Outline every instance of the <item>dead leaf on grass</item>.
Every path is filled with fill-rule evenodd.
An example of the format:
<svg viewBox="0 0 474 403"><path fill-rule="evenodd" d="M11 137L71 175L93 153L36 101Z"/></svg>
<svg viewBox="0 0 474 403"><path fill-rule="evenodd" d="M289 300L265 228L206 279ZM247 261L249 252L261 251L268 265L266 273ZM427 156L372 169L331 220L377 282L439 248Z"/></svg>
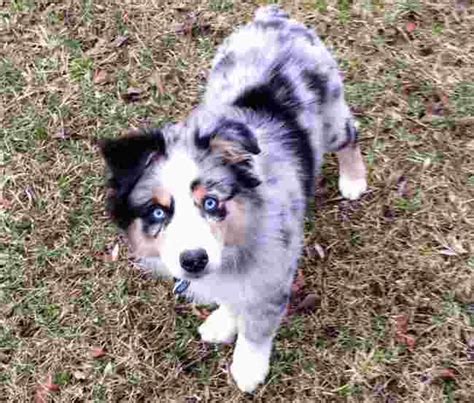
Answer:
<svg viewBox="0 0 474 403"><path fill-rule="evenodd" d="M0 209L8 210L9 209L12 207L12 202L3 197L2 193L1 195L0 193Z"/></svg>
<svg viewBox="0 0 474 403"><path fill-rule="evenodd" d="M93 80L94 84L98 84L98 85L107 83L109 80L109 76L107 72L107 71L99 69L94 72Z"/></svg>
<svg viewBox="0 0 474 403"><path fill-rule="evenodd" d="M294 294L299 294L302 290L304 286L305 282L304 276L302 270L298 270L296 277L291 287L291 293Z"/></svg>
<svg viewBox="0 0 474 403"><path fill-rule="evenodd" d="M210 316L211 312L210 310L205 308L199 307L193 305L192 307L192 311L195 316L201 320L205 320L206 318Z"/></svg>
<svg viewBox="0 0 474 403"><path fill-rule="evenodd" d="M65 140L71 137L71 133L70 132L67 128L61 127L53 136L54 139L63 140Z"/></svg>
<svg viewBox="0 0 474 403"><path fill-rule="evenodd" d="M319 302L319 299L315 293L311 293L307 295L306 295L302 301L298 304L295 310L295 313L303 313L313 311L315 310Z"/></svg>
<svg viewBox="0 0 474 403"><path fill-rule="evenodd" d="M455 381L456 379L456 373L453 369L449 368L440 368L431 372L431 374L425 377L427 379L426 383L433 383L437 381Z"/></svg>
<svg viewBox="0 0 474 403"><path fill-rule="evenodd" d="M405 28L408 33L412 33L413 32L417 29L417 24L415 22L411 21L409 21L408 23L407 21Z"/></svg>
<svg viewBox="0 0 474 403"><path fill-rule="evenodd" d="M105 349L101 347L93 347L91 350L91 354L92 358L97 359L104 357L107 353Z"/></svg>
<svg viewBox="0 0 474 403"><path fill-rule="evenodd" d="M467 340L467 358L469 362L474 362L474 338L470 338L472 339Z"/></svg>
<svg viewBox="0 0 474 403"><path fill-rule="evenodd" d="M318 243L315 243L311 246L306 247L305 251L307 256L311 259L312 259L318 256L321 260L324 260L325 256L325 251L323 247Z"/></svg>
<svg viewBox="0 0 474 403"><path fill-rule="evenodd" d="M122 35L120 35L116 37L114 41L114 46L117 47L121 47L128 44L129 42L129 37Z"/></svg>
<svg viewBox="0 0 474 403"><path fill-rule="evenodd" d="M409 351L413 351L415 347L416 341L414 337L408 334L407 335L408 329L408 317L405 315L400 315L395 318L395 338L398 343L406 345Z"/></svg>
<svg viewBox="0 0 474 403"><path fill-rule="evenodd" d="M106 262L115 262L118 260L120 249L119 243L117 241L109 252L104 254L103 260Z"/></svg>
<svg viewBox="0 0 474 403"><path fill-rule="evenodd" d="M48 396L50 393L54 393L59 391L60 389L59 385L55 384L51 375L49 375L44 383L38 385L36 390L35 397L35 403L46 403L48 400Z"/></svg>
<svg viewBox="0 0 474 403"><path fill-rule="evenodd" d="M74 371L73 373L73 377L78 380L85 380L87 378L86 374L80 371Z"/></svg>

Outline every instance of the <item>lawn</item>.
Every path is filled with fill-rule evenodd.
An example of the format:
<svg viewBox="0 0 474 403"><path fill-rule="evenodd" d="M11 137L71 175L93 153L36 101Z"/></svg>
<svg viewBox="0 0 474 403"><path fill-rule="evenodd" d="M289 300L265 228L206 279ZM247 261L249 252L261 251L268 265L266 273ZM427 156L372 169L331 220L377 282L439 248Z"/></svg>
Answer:
<svg viewBox="0 0 474 403"><path fill-rule="evenodd" d="M245 401L252 399L236 390L227 371L233 347L202 345L195 330L207 311L175 300L168 281L144 278L128 259L126 247L104 213L104 168L96 147L97 138L124 135L128 129L182 119L198 101L215 48L237 25L250 19L258 3L251 1L209 0L202 1L140 0L118 1L69 0L65 1L1 0L0 13L0 401L27 402ZM384 402L472 402L474 392L474 11L469 0L303 0L282 2L293 16L314 28L336 55L344 72L348 100L360 124L361 142L369 170L369 191L360 201L348 202L338 197L335 158L328 157L314 202L314 212L308 219L297 297L306 298L307 306L288 317L278 334L269 381L252 398L259 401Z"/></svg>

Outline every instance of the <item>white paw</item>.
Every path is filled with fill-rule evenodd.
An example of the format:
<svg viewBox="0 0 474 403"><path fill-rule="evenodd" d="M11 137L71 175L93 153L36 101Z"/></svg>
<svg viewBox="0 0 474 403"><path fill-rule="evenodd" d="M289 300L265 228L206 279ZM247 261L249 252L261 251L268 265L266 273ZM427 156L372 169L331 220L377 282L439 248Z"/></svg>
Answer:
<svg viewBox="0 0 474 403"><path fill-rule="evenodd" d="M240 390L247 393L251 393L256 389L258 385L263 383L269 371L271 344L265 343L263 346L257 347L250 345L246 342L240 343L241 340L238 340L233 357L233 361L230 369L232 376Z"/></svg>
<svg viewBox="0 0 474 403"><path fill-rule="evenodd" d="M237 319L228 309L223 306L221 306L212 313L198 329L202 340L209 343L227 343L232 342L237 332Z"/></svg>
<svg viewBox="0 0 474 403"><path fill-rule="evenodd" d="M358 199L367 189L367 182L365 178L359 179L351 179L346 176L339 176L339 189L343 197L347 199L354 200Z"/></svg>

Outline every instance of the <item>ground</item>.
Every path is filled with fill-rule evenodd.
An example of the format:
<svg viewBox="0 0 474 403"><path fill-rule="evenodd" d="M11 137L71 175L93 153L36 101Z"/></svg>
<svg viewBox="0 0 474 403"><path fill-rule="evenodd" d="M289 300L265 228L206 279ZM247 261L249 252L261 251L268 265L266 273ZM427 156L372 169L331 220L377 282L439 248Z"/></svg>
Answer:
<svg viewBox="0 0 474 403"><path fill-rule="evenodd" d="M104 213L104 168L96 147L97 138L122 135L130 128L181 119L197 104L215 47L235 26L249 19L258 3L250 1L210 0L50 1L0 0L0 400L9 402L156 401L256 401L469 402L474 394L474 18L469 0L339 0L283 1L293 16L315 29L337 56L344 72L348 100L360 123L361 143L369 171L369 191L360 201L348 202L338 197L335 159L329 156L307 225L305 253L294 297L304 299L305 310L295 305L277 337L270 378L252 397L239 393L227 373L233 347L202 345L196 331L207 311L174 300L169 282L144 278L127 258L127 250Z"/></svg>

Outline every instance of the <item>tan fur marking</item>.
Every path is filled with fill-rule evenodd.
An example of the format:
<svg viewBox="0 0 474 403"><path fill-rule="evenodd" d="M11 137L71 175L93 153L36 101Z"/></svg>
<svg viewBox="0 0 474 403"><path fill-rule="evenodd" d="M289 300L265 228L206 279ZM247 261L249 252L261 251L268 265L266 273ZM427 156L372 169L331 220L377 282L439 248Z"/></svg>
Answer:
<svg viewBox="0 0 474 403"><path fill-rule="evenodd" d="M204 186L200 185L198 185L193 191L193 195L196 202L200 204L206 195L207 194L207 190Z"/></svg>
<svg viewBox="0 0 474 403"><path fill-rule="evenodd" d="M235 143L231 141L225 140L218 138L213 138L210 143L211 148L215 152L219 152L222 156L226 162L233 164L239 163L249 159L250 157L248 153L243 150L240 146Z"/></svg>
<svg viewBox="0 0 474 403"><path fill-rule="evenodd" d="M153 192L152 199L155 204L159 204L161 206L169 208L171 204L171 194L164 189L165 188L158 187L153 190Z"/></svg>
<svg viewBox="0 0 474 403"><path fill-rule="evenodd" d="M358 144L350 144L338 152L337 151L337 155L339 164L339 172L341 176L344 176L354 180L360 179L364 179L366 176L366 170L360 148Z"/></svg>
<svg viewBox="0 0 474 403"><path fill-rule="evenodd" d="M247 218L245 212L245 208L244 204L235 199L229 201L225 204L227 211L227 217L222 221L210 223L213 234L227 246L241 245L245 243L246 237Z"/></svg>
<svg viewBox="0 0 474 403"><path fill-rule="evenodd" d="M161 235L155 238L146 234L143 229L143 221L137 217L130 226L127 232L127 236L131 247L132 254L135 258L144 257L156 257L160 256L161 240Z"/></svg>

